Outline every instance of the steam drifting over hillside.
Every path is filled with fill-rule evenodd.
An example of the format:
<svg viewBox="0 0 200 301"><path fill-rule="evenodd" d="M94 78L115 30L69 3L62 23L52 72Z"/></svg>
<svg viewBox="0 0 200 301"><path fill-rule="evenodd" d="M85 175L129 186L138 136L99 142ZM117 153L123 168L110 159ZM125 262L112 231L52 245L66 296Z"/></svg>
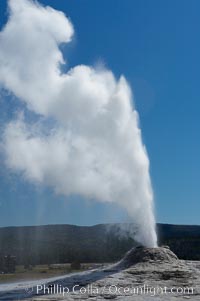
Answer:
<svg viewBox="0 0 200 301"><path fill-rule="evenodd" d="M65 63L60 47L61 43L69 43L73 37L74 29L70 21L64 14L49 7L44 7L35 2L24 0L9 0L9 20L0 34L0 82L3 87L14 94L35 115L36 123L30 122L21 111L16 119L5 125L3 137L3 149L5 153L7 165L14 170L23 174L29 181L52 187L57 194L68 195L77 194L95 201L106 202L115 202L127 210L129 214L139 226L138 241L149 247L153 247L157 245L153 210L153 195L149 173L149 162L145 147L142 142L141 133L138 123L138 114L133 106L131 89L123 75L117 80L111 71L103 67L94 67L82 65L69 69L67 73L62 73L60 66Z"/></svg>

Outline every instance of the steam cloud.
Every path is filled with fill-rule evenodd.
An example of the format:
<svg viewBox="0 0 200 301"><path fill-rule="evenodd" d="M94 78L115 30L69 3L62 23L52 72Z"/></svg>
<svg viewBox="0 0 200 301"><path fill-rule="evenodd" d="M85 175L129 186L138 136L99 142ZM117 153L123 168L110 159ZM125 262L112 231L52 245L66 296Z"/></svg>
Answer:
<svg viewBox="0 0 200 301"><path fill-rule="evenodd" d="M70 21L64 14L49 7L44 7L35 2L24 0L9 0L9 19L6 25L0 33L0 82L3 87L12 93L27 106L28 110L36 115L38 120L34 123L25 119L23 113L6 125L3 137L6 162L9 167L23 174L30 181L53 187L56 193L64 195L78 194L84 197L103 202L115 202L125 208L133 219L139 226L137 238L142 244L151 247L155 247L157 243L153 210L153 195L149 173L149 160L141 138L141 132L138 125L138 115L132 104L131 90L123 75L117 81L112 72L102 67L93 67L82 65L72 68L66 73L61 72L61 65L65 63L62 53L59 47L61 43L66 43L70 42L74 33L73 26Z"/></svg>

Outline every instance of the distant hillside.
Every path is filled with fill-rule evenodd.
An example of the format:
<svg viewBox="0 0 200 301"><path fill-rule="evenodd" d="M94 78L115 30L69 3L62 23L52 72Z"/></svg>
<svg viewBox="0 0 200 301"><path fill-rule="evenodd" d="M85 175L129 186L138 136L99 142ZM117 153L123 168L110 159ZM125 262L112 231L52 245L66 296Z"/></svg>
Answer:
<svg viewBox="0 0 200 301"><path fill-rule="evenodd" d="M177 255L180 259L196 260L200 260L200 226L186 225L178 225L162 224L158 224L157 229L159 241L160 244L165 244L170 246L171 250L173 250Z"/></svg>
<svg viewBox="0 0 200 301"><path fill-rule="evenodd" d="M12 227L0 228L0 255L12 255L16 256L18 264L35 264L72 262L77 260L81 262L110 262L115 261L122 257L124 253L132 247L137 244L127 233L123 236L120 231L119 224L111 225L99 225L88 227L69 225L54 225L40 226ZM200 226L189 226L175 225L159 224L157 225L160 244L168 244L171 248L180 258L200 260ZM133 229L134 225L126 223L126 227Z"/></svg>

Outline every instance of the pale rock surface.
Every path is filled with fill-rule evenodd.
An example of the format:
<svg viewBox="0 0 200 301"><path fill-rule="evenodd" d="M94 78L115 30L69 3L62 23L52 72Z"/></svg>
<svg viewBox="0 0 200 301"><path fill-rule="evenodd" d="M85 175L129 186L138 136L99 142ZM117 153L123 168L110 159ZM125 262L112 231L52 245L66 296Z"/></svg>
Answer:
<svg viewBox="0 0 200 301"><path fill-rule="evenodd" d="M62 300L74 301L79 300L86 300L90 301L97 300L122 300L130 301L135 300L140 301L159 300L164 301L170 300L174 301L191 300L193 301L200 300L200 262L179 260L175 254L167 247L155 248L149 248L139 247L129 251L122 260L118 263L105 268L71 275L53 282L46 283L47 288L50 284L57 284L72 288L77 285L78 290L74 292L70 292L63 297L62 294L57 294L41 296L34 296L34 290L29 296L21 295L21 300L20 295L15 294L15 299L3 299L0 294L0 300L20 300L42 301L49 300L53 301ZM186 289L185 293L176 293L177 288L181 289ZM85 294L80 292L81 287L86 290ZM191 289L189 295L187 288L193 288L193 294ZM136 293L138 288L139 294L134 293L134 287ZM12 297L11 292L8 297ZM174 291L171 291L172 287Z"/></svg>

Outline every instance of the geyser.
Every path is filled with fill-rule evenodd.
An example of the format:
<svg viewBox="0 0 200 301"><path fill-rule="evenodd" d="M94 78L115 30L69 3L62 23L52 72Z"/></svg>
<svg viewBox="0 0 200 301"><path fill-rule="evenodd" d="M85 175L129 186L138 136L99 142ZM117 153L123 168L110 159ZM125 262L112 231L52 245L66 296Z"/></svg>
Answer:
<svg viewBox="0 0 200 301"><path fill-rule="evenodd" d="M149 172L149 161L145 147L142 142L141 133L138 122L138 114L133 105L131 89L123 75L117 81L112 72L103 67L93 67L81 65L72 68L66 73L62 73L60 66L65 63L60 45L71 41L74 31L72 24L64 14L49 7L44 7L33 1L23 0L9 0L9 11L10 15L7 23L0 34L0 82L3 87L14 94L25 106L22 113L15 119L6 124L3 136L3 149L5 153L7 166L20 173L29 181L52 187L56 193L66 196L76 194L88 199L104 202L115 202L126 209L128 213L139 227L136 240L149 247L155 247L157 243L153 210L153 195Z"/></svg>

